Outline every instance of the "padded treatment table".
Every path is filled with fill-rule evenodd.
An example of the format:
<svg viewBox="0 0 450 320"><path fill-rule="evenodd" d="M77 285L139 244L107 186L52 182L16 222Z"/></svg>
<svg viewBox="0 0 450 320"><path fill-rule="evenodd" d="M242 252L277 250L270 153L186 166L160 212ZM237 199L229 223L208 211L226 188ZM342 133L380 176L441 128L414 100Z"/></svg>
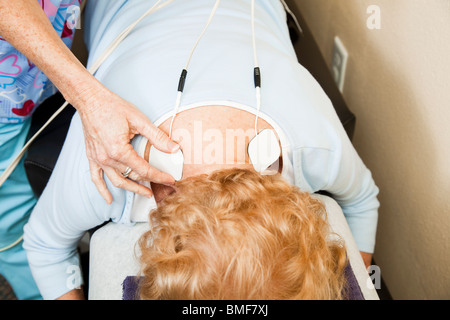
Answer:
<svg viewBox="0 0 450 320"><path fill-rule="evenodd" d="M139 271L139 261L138 263L139 250L136 244L141 235L150 228L148 223L138 223L133 226L129 226L111 222L94 232L91 238L90 243L89 292L88 298L91 300L121 300L123 292L122 289L122 284L126 277L131 276L136 276ZM337 203L328 196L320 195L316 195L324 204L326 208L330 225L333 231L340 235L344 240L347 248L347 252L352 270L362 294L365 300L379 300L378 296L358 250L352 236L341 209Z"/></svg>

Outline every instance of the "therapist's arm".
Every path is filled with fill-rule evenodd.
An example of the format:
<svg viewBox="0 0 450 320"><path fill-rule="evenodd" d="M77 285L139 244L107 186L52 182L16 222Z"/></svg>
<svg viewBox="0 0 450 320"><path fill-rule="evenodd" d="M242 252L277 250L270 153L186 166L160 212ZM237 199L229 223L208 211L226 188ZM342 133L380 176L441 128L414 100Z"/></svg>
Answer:
<svg viewBox="0 0 450 320"><path fill-rule="evenodd" d="M82 119L91 174L91 178L100 193L107 203L112 203L112 195L107 189L103 176L103 172L115 186L146 196L151 196L151 190L129 179L124 178L121 174L128 166L133 170L130 177L135 180L145 180L163 184L173 184L175 180L169 175L159 171L152 167L135 153L129 142L134 135L140 134L146 137L160 150L166 152L172 152L178 149L178 145L171 141L168 136L151 123L135 106L110 91L89 73L63 42L56 32L39 4L37 0L0 0L0 35L36 65L56 86L68 102L76 108Z"/></svg>
<svg viewBox="0 0 450 320"><path fill-rule="evenodd" d="M372 260L372 254L370 253L360 251L360 253L366 268L369 268L371 264Z"/></svg>

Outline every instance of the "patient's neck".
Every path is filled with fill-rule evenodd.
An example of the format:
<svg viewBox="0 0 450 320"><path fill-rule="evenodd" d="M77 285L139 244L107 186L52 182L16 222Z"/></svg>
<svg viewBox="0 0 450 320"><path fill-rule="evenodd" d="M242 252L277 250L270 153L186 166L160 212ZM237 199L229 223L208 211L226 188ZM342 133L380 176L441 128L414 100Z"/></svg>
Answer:
<svg viewBox="0 0 450 320"><path fill-rule="evenodd" d="M176 116L173 125L171 138L178 142L184 155L183 178L203 174L208 174L216 170L231 168L238 168L253 169L247 150L249 142L255 137L255 115L244 110L226 106L204 106L182 111ZM152 184L152 189L158 202L168 192L167 188ZM273 127L263 119L258 118L258 131L265 129L273 129ZM169 135L171 117L158 127ZM148 159L150 145L148 145L144 156Z"/></svg>
<svg viewBox="0 0 450 320"><path fill-rule="evenodd" d="M209 173L215 170L233 167L252 168L247 151L248 144L255 135L254 122L255 124L255 115L247 111L231 107L223 106L205 106L182 111L176 116L173 124L172 135L172 139L179 143L183 152L185 160L183 170L183 178L204 173ZM271 125L259 117L258 122L258 131L269 128L273 129ZM170 117L158 127L168 134L171 120Z"/></svg>

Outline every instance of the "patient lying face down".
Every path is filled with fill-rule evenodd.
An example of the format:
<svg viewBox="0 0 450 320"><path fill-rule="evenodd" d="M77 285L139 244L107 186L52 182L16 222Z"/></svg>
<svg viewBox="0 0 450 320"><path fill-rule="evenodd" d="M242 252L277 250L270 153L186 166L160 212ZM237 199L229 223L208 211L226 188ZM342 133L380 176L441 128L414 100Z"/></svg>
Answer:
<svg viewBox="0 0 450 320"><path fill-rule="evenodd" d="M143 279L140 284L140 299L342 299L346 283L344 273L347 262L345 249L338 237L332 234L326 221L326 212L321 202L284 181L280 175L261 175L248 169L222 169L209 174L193 176L177 183L176 191L164 199L155 210L150 213L151 229L140 238L139 244Z"/></svg>

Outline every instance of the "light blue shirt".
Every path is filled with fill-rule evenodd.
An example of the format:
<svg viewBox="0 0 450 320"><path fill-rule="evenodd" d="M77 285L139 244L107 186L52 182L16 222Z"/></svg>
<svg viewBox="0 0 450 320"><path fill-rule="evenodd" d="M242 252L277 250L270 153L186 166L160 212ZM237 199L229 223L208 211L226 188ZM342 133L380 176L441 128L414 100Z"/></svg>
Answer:
<svg viewBox="0 0 450 320"><path fill-rule="evenodd" d="M351 143L329 99L309 72L299 64L289 36L284 9L277 0L256 0L256 41L262 76L262 113L273 119L284 132L291 150L289 160L293 169L293 182L301 189L312 193L321 190L329 192L342 208L359 250L369 252L374 251L379 202L377 198L378 191L370 172L361 160ZM107 180L108 187L115 200L109 207L99 194L91 181L80 119L75 114L64 146L52 176L25 229L25 246L33 274L44 298L53 299L68 291L67 282L72 265L78 265L76 246L84 232L110 219L119 223L129 223L132 198L127 191L116 188ZM205 24L214 4L212 0L176 1L143 20L137 27L119 46L96 73L96 77L111 90L137 106L154 122L173 110L179 77L192 47ZM200 42L192 58L181 105L195 104L204 101L227 101L256 108L253 80L253 55L251 37L250 0L228 0L222 2L209 28ZM88 1L86 16L86 42L91 54L88 64L92 64L115 37L155 2L146 0L124 1L98 1Z"/></svg>

